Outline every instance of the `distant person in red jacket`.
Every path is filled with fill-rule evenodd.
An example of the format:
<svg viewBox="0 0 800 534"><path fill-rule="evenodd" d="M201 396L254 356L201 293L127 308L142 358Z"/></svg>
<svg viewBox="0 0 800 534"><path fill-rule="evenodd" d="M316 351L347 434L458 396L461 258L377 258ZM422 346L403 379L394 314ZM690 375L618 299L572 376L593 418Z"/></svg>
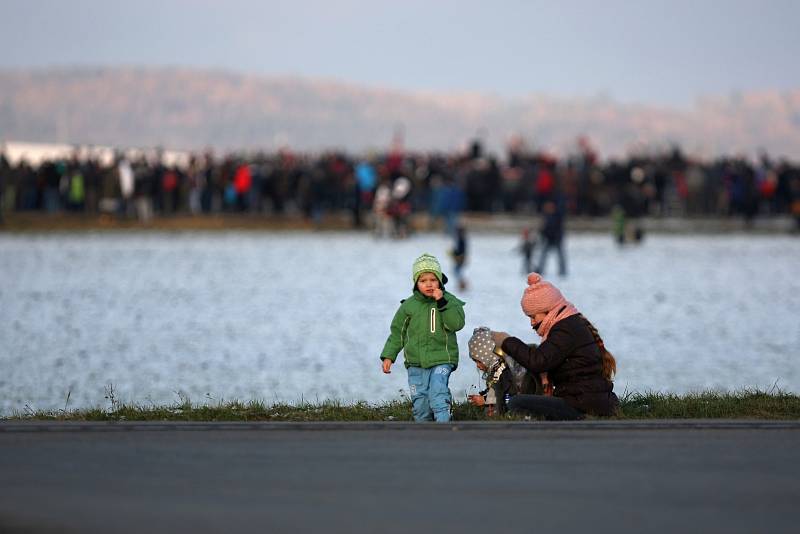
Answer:
<svg viewBox="0 0 800 534"><path fill-rule="evenodd" d="M249 198L253 180L251 170L249 164L242 162L236 170L233 181L233 185L236 197L236 206L239 211L245 211L249 209Z"/></svg>

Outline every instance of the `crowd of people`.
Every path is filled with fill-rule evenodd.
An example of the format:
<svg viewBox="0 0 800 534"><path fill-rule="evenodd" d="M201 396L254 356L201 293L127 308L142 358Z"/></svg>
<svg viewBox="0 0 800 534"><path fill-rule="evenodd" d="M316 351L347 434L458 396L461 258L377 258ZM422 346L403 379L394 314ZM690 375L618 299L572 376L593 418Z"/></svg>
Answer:
<svg viewBox="0 0 800 534"><path fill-rule="evenodd" d="M196 215L231 212L280 215L299 214L319 222L326 213L349 211L357 228L368 223L378 231L402 236L408 229L409 216L423 211L444 221L449 231L454 234L459 212L540 214L551 200L567 215L598 217L621 212L630 219L645 216L739 216L751 221L755 216L794 215L800 224L800 165L784 160L777 161L764 154L756 162L740 157L723 157L704 162L685 156L678 147L667 152L601 161L588 142L581 140L572 154L559 158L512 143L502 158L486 153L478 141L467 150L455 153L414 153L395 145L384 153L361 157L334 151L316 155L294 153L287 149L269 153L215 155L212 151L191 154L184 165L167 165L157 151L150 156L128 157L122 154L106 162L88 156L43 161L35 167L22 159L13 165L0 153L0 212L21 211L103 213L146 221L153 217L183 213Z"/></svg>

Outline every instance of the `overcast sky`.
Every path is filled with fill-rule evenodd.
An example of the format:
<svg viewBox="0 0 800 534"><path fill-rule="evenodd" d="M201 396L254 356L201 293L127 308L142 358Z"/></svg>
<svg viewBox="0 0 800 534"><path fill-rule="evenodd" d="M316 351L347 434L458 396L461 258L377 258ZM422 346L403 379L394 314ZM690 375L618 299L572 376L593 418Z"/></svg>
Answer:
<svg viewBox="0 0 800 534"><path fill-rule="evenodd" d="M800 88L800 1L788 0L628 0L569 1L301 0L280 1L210 0L71 0L0 0L0 68L122 65L212 67L247 73L331 78L373 86L418 90L490 92L509 96L539 91L558 96L610 96L619 101L685 106L700 96L761 89Z"/></svg>

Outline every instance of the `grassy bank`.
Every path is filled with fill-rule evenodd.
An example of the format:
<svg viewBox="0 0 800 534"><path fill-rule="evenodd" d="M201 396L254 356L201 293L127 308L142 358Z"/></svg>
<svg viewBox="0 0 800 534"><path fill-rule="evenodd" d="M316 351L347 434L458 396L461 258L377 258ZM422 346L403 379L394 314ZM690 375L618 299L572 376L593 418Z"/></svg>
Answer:
<svg viewBox="0 0 800 534"><path fill-rule="evenodd" d="M184 213L168 216L156 216L147 222L141 222L135 219L124 219L108 214L69 213L47 214L39 212L5 212L0 223L0 233L22 233L132 231L186 232L191 231L270 231L353 230L352 214L345 210L326 212L319 221L313 221L298 213L277 215L266 214L219 213L194 216ZM758 217L749 225L738 217L650 217L640 220L646 233L677 234L717 234L738 233L783 235L797 233L798 228L794 220L789 216ZM530 214L504 214L464 213L460 219L469 231L484 231L517 234L532 223ZM566 223L568 232L612 233L613 220L609 217L586 217L570 216ZM441 221L431 221L426 213L415 213L408 219L412 228L422 232L443 228ZM369 215L364 213L363 223L369 227Z"/></svg>
<svg viewBox="0 0 800 534"><path fill-rule="evenodd" d="M4 220L0 227L0 232L25 233L121 231L163 231L167 232L253 230L257 231L306 230L352 230L352 217L347 213L329 214L320 225L316 225L310 220L300 215L273 216L232 213L194 216L184 214L155 217L147 222L141 222L135 219L123 219L107 214L92 215L88 214L61 213L51 215L33 212L4 213Z"/></svg>
<svg viewBox="0 0 800 534"><path fill-rule="evenodd" d="M11 420L114 421L293 421L297 422L318 421L407 421L412 419L410 401L399 400L376 404L362 402L347 404L335 401L289 404L266 404L260 401L243 402L235 401L214 404L194 405L187 398L170 406L145 406L120 404L112 400L110 407L79 410L36 411L30 409L7 418ZM800 419L800 396L781 392L748 391L732 393L707 392L683 395L659 393L631 393L621 397L621 409L617 419L716 419ZM483 410L460 401L453 406L454 420L486 420ZM505 416L506 420L520 417Z"/></svg>

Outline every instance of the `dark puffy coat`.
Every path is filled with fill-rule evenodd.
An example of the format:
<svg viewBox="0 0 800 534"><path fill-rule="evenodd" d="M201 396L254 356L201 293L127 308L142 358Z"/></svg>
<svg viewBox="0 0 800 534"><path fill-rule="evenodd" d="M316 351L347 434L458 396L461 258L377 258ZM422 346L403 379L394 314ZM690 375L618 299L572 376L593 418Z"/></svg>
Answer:
<svg viewBox="0 0 800 534"><path fill-rule="evenodd" d="M517 338L509 337L502 343L502 349L532 373L548 372L549 380L554 384L555 390L554 395L563 399L573 407L585 413L596 415L614 415L618 406L618 400L613 391L613 383L602 376L602 358L601 351L584 318L580 315L573 315L562 320L553 325L547 338L537 347L530 347Z"/></svg>

